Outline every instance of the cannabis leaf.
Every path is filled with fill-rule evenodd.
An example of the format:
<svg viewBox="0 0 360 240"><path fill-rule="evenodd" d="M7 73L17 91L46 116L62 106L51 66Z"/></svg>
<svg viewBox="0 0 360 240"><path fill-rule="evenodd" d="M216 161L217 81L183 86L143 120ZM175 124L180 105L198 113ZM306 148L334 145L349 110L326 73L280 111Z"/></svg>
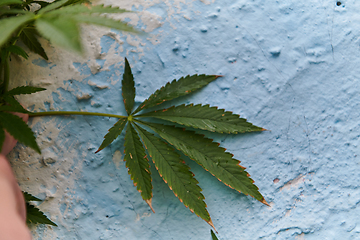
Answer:
<svg viewBox="0 0 360 240"><path fill-rule="evenodd" d="M24 3L20 0L4 0L0 1L0 7L6 5L16 4L20 4Z"/></svg>
<svg viewBox="0 0 360 240"><path fill-rule="evenodd" d="M12 45L8 47L5 49L11 53L15 54L19 56L21 56L26 59L28 59L28 54L20 47L16 45Z"/></svg>
<svg viewBox="0 0 360 240"><path fill-rule="evenodd" d="M178 81L174 80L170 83L168 83L164 86L156 91L147 99L141 104L140 103L139 107L132 113L135 114L140 111L160 104L166 101L168 101L178 97L186 95L205 86L219 77L219 75L194 75L192 76L188 75L188 76L180 78Z"/></svg>
<svg viewBox="0 0 360 240"><path fill-rule="evenodd" d="M7 95L9 96L25 94L30 94L46 90L45 88L34 87L30 86L21 86L14 88L5 93L5 97Z"/></svg>
<svg viewBox="0 0 360 240"><path fill-rule="evenodd" d="M36 142L35 137L33 132L23 120L23 119L8 112L12 112L29 113L26 109L24 109L18 101L13 97L14 95L29 94L34 93L45 90L44 88L40 88L28 86L21 86L13 89L0 96L0 147L2 147L4 140L5 140L3 136L4 129L17 140L22 143L32 148L39 153L41 153L41 150Z"/></svg>
<svg viewBox="0 0 360 240"><path fill-rule="evenodd" d="M42 201L42 200L24 191L23 192L23 193L25 201L29 202L30 201Z"/></svg>
<svg viewBox="0 0 360 240"><path fill-rule="evenodd" d="M134 106L135 92L134 82L132 73L127 59L125 57L125 68L123 76L122 85L122 94L125 107L126 110L128 115L130 115L133 107Z"/></svg>
<svg viewBox="0 0 360 240"><path fill-rule="evenodd" d="M38 54L46 60L48 60L48 58L45 52L37 38L38 34L35 28L27 27L29 28L24 28L20 35L20 38L22 41L29 49L31 51Z"/></svg>
<svg viewBox="0 0 360 240"><path fill-rule="evenodd" d="M125 137L125 152L124 161L126 162L126 166L133 181L135 186L137 186L137 190L141 193L142 198L146 201L154 213L151 203L152 195L152 189L150 167L148 161L146 157L145 151L135 130L131 124L128 124Z"/></svg>
<svg viewBox="0 0 360 240"><path fill-rule="evenodd" d="M169 121L191 127L205 130L214 132L225 133L241 133L257 131L262 131L265 129L255 126L239 116L230 112L227 112L222 109L218 109L215 107L211 107L208 105L203 105L199 104L194 106L193 104L187 105L184 104L179 106L174 106L169 108L146 113L144 114L138 115L138 117L152 117L161 119Z"/></svg>
<svg viewBox="0 0 360 240"><path fill-rule="evenodd" d="M0 126L4 128L11 135L17 140L21 143L22 143L32 148L39 153L41 153L41 151L35 140L35 137L33 132L32 131L24 121L19 117L10 113L2 112L0 112Z"/></svg>
<svg viewBox="0 0 360 240"><path fill-rule="evenodd" d="M0 33L1 31L0 38L0 47L10 38L12 33L14 32L21 26L32 20L34 18L34 14L32 13L27 13L25 14L20 16L5 18L7 19L1 19L0 22Z"/></svg>
<svg viewBox="0 0 360 240"><path fill-rule="evenodd" d="M45 216L45 214L38 209L38 208L28 202L35 201L42 201L42 200L37 198L26 192L23 192L26 203L27 217L26 221L29 225L29 223L38 224L36 223L42 224L46 224L54 226L58 226L53 222L52 222L49 218Z"/></svg>
<svg viewBox="0 0 360 240"><path fill-rule="evenodd" d="M192 176L194 175L190 170L190 169L175 151L164 142L159 139L152 134L141 128L135 124L136 127L156 167L160 175L169 186L174 193L186 207L189 207L190 211L194 212L212 226L213 226L210 216L206 208L206 205L204 201L204 197L201 193L201 188L197 185L198 181Z"/></svg>
<svg viewBox="0 0 360 240"><path fill-rule="evenodd" d="M127 118L123 118L119 120L118 121L118 122L114 124L114 126L108 130L110 131L103 137L105 138L99 148L95 153L96 153L100 151L112 143L121 133L125 126L127 122Z"/></svg>
<svg viewBox="0 0 360 240"><path fill-rule="evenodd" d="M193 174L175 149L196 162L226 185L238 191L251 196L264 204L268 205L244 167L239 165L240 161L234 158L232 154L228 152L217 143L210 139L193 131L166 124L162 124L139 120L142 118L149 117L161 119L171 124L175 123L189 127L215 132L236 134L240 133L261 131L266 130L250 123L245 119L236 114L207 105L181 105L140 114L138 112L188 94L205 86L221 76L213 75L196 75L183 77L170 83L159 89L137 107L135 111L131 112L134 106L135 90L133 77L129 63L125 57L125 65L122 83L122 94L128 118L122 118L109 130L97 152L101 151L119 136L127 124L125 136L125 153L124 160L129 171L130 176L142 197L149 205L151 209L152 189L148 158L152 160L160 175L181 202L193 212L214 227L204 201L204 197Z"/></svg>

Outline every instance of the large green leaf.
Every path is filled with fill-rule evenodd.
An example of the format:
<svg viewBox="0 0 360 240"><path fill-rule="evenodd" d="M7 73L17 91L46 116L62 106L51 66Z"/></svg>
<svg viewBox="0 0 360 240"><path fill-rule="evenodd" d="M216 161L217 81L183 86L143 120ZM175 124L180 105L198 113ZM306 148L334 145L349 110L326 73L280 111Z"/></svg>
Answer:
<svg viewBox="0 0 360 240"><path fill-rule="evenodd" d="M216 79L221 76L213 75L193 75L189 76L183 77L178 80L173 80L171 83L169 82L164 86L157 90L147 99L142 103L139 106L134 112L134 114L144 109L149 108L178 97L186 95L205 86Z"/></svg>
<svg viewBox="0 0 360 240"><path fill-rule="evenodd" d="M187 126L197 128L214 132L225 133L242 133L247 132L262 131L266 129L258 127L246 121L246 119L242 118L238 115L226 111L222 109L217 109L217 107L211 107L208 105L203 105L199 104L194 106L193 104L187 105L183 104L183 105L171 107L167 109L158 110L139 115L136 117L153 117L173 122Z"/></svg>
<svg viewBox="0 0 360 240"><path fill-rule="evenodd" d="M35 24L39 32L51 42L60 46L76 52L81 53L82 49L80 39L80 34L77 22L70 18L51 18L43 17L36 20Z"/></svg>
<svg viewBox="0 0 360 240"><path fill-rule="evenodd" d="M160 175L169 186L174 193L186 207L189 207L190 211L196 214L207 222L213 227L214 227L204 201L204 197L201 193L202 189L198 186L198 182L194 177L188 166L181 160L180 155L175 152L173 148L169 147L167 144L144 129L136 126L137 130L147 149Z"/></svg>
<svg viewBox="0 0 360 240"><path fill-rule="evenodd" d="M125 107L126 110L128 115L130 115L133 107L134 106L135 90L133 77L130 66L127 59L125 57L125 66L122 83L122 94Z"/></svg>
<svg viewBox="0 0 360 240"><path fill-rule="evenodd" d="M17 95L26 94L30 94L46 90L45 88L34 87L30 86L20 86L12 89L7 92L6 91L6 95L10 96Z"/></svg>
<svg viewBox="0 0 360 240"><path fill-rule="evenodd" d="M6 5L17 4L21 4L24 3L20 0L0 0L0 7Z"/></svg>
<svg viewBox="0 0 360 240"><path fill-rule="evenodd" d="M40 224L46 224L54 226L58 226L43 214L45 213L42 212L36 207L26 202L27 216L27 223L31 223L35 224L39 223Z"/></svg>
<svg viewBox="0 0 360 240"><path fill-rule="evenodd" d="M196 162L226 185L238 191L251 196L263 203L267 204L263 196L259 192L257 186L253 184L254 181L249 177L250 175L239 165L240 161L233 158L232 154L225 151L225 149L219 146L219 144L203 136L191 131L187 131L176 127L152 123L148 123L140 122L149 127L177 149L181 151Z"/></svg>
<svg viewBox="0 0 360 240"><path fill-rule="evenodd" d="M47 14L62 14L60 15L67 14L92 14L111 13L121 13L128 12L127 10L116 7L111 6L97 5L95 6L87 4L88 5L82 4L83 5L78 4L77 5L73 5L59 8L59 9L50 12Z"/></svg>
<svg viewBox="0 0 360 240"><path fill-rule="evenodd" d="M132 27L126 23L119 20L115 20L110 18L105 17L96 15L85 15L80 14L76 15L71 15L71 18L75 20L80 23L84 23L97 25L115 29L128 32L139 33L138 31L137 31Z"/></svg>
<svg viewBox="0 0 360 240"><path fill-rule="evenodd" d="M95 153L99 152L110 144L120 135L124 128L127 122L127 118L122 118L116 122L113 127L110 128L108 133L104 136L104 139L98 150Z"/></svg>
<svg viewBox="0 0 360 240"><path fill-rule="evenodd" d="M41 153L40 149L36 142L34 134L32 131L24 121L19 117L10 113L0 112L0 123L7 131L11 135L17 140L21 143L22 143L32 148L39 153Z"/></svg>
<svg viewBox="0 0 360 240"><path fill-rule="evenodd" d="M151 175L148 160L146 156L145 151L137 133L131 124L128 124L125 137L125 152L124 161L126 162L126 166L133 182L137 189L141 194L142 198L147 202L153 212L155 212L151 204L152 196L152 192Z"/></svg>
<svg viewBox="0 0 360 240"><path fill-rule="evenodd" d="M21 16L11 17L3 19L0 20L0 47L4 44L19 27L30 21L34 18L34 14L33 14L29 12L29 13L26 14Z"/></svg>
<svg viewBox="0 0 360 240"><path fill-rule="evenodd" d="M46 60L48 60L48 58L45 52L37 38L37 31L33 28L24 28L20 35L20 38L22 41L29 49L31 51L38 54Z"/></svg>

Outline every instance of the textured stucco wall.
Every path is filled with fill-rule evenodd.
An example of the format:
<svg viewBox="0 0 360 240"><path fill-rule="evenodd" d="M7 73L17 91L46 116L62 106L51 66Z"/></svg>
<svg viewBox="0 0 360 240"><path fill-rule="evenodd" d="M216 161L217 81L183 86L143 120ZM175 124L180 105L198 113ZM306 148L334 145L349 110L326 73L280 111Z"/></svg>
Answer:
<svg viewBox="0 0 360 240"><path fill-rule="evenodd" d="M56 109L94 111L125 114L121 99L120 84L124 56L128 57L135 76L138 104L166 82L187 74L201 73L225 75L201 91L183 101L207 104L228 109L271 131L237 136L209 135L235 155L247 169L271 207L266 206L225 186L192 162L188 162L203 190L210 214L222 240L247 239L360 239L360 175L359 144L360 130L360 67L360 2L355 0L343 0L338 7L336 1L244 0L201 1L197 0L167 0L159 1L133 0L95 2L118 5L136 11L125 15L127 20L149 34L142 37L129 35L87 25L83 29L87 54L81 58L65 51L45 44L51 60L47 62L32 54L29 61L14 60L12 76L17 80L16 85L25 83L50 89L31 98L22 98L26 106L35 111ZM33 229L34 239L152 239L167 240L198 239L210 240L210 227L184 207L153 169L154 198L153 205L157 214L152 213L132 184L122 159L123 139L118 140L98 154L94 154L108 128L115 122L113 118L79 117L37 118L29 122L36 132L43 155L39 156L30 149L19 146L11 155L12 163L22 188L45 200L39 207L58 224L57 228L40 226Z"/></svg>

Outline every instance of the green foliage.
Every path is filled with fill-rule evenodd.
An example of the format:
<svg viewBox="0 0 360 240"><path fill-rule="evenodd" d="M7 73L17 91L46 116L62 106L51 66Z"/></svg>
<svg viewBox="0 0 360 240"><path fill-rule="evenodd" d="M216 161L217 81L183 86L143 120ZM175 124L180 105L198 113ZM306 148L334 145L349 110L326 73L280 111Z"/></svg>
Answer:
<svg viewBox="0 0 360 240"><path fill-rule="evenodd" d="M59 18L43 17L34 22L37 29L44 37L48 39L55 44L68 49L74 50L81 53L81 48L79 28L75 21L70 18Z"/></svg>
<svg viewBox="0 0 360 240"><path fill-rule="evenodd" d="M129 171L128 171L137 189L141 194L142 198L146 201L152 210L154 211L151 205L152 193L151 177L150 168L148 161L146 157L145 150L143 147L139 137L134 128L130 123L127 126L125 138L125 151L124 160Z"/></svg>
<svg viewBox="0 0 360 240"><path fill-rule="evenodd" d="M104 136L104 140L99 148L95 153L96 153L100 151L112 143L121 133L125 126L127 122L127 118L123 118L119 120L118 121L112 128L110 128L108 133Z"/></svg>
<svg viewBox="0 0 360 240"><path fill-rule="evenodd" d="M16 45L12 45L8 47L7 46L7 51L8 51L13 54L15 54L19 56L21 56L26 59L28 58L28 54L20 47Z"/></svg>
<svg viewBox="0 0 360 240"><path fill-rule="evenodd" d="M49 224L47 225L58 226L48 218L46 217L44 213L39 210L38 208L31 204L29 203L32 201L42 201L42 200L37 198L26 192L23 192L26 203L27 217L26 221L29 225L30 223L35 224Z"/></svg>
<svg viewBox="0 0 360 240"><path fill-rule="evenodd" d="M2 112L0 112L0 127L4 128L11 135L21 143L22 143L32 148L39 153L41 153L41 151L35 140L35 137L32 131L24 121L19 117L10 113Z"/></svg>
<svg viewBox="0 0 360 240"><path fill-rule="evenodd" d="M218 239L212 229L211 232L212 240L218 240Z"/></svg>
<svg viewBox="0 0 360 240"><path fill-rule="evenodd" d="M18 101L14 97L14 95L29 94L34 93L45 90L44 88L40 88L28 86L23 86L12 89L1 96L0 97L0 146L2 146L5 139L2 137L3 129L4 129L17 140L22 143L32 148L39 153L41 153L41 151L37 143L36 143L34 134L25 122L19 117L8 112L30 113L25 109L24 109Z"/></svg>
<svg viewBox="0 0 360 240"><path fill-rule="evenodd" d="M46 90L45 88L34 87L30 86L21 86L14 88L7 92L5 95L9 95L9 96L25 94L30 94Z"/></svg>
<svg viewBox="0 0 360 240"><path fill-rule="evenodd" d="M181 124L186 126L219 133L241 133L259 131L265 130L252 124L246 121L246 119L240 118L240 116L217 108L199 104L194 106L193 104L188 105L182 105L173 107L159 111L152 111L138 116L141 117L152 117L161 119Z"/></svg>
<svg viewBox="0 0 360 240"><path fill-rule="evenodd" d="M23 43L27 46L29 50L39 55L45 59L46 60L48 60L48 58L45 52L37 38L38 34L34 27L25 27L21 33L20 34L20 38Z"/></svg>
<svg viewBox="0 0 360 240"><path fill-rule="evenodd" d="M23 193L25 201L29 202L30 201L42 201L42 200L24 191L23 192Z"/></svg>
<svg viewBox="0 0 360 240"><path fill-rule="evenodd" d="M119 14L128 11L115 7L101 5L93 6L83 0L56 0L50 3L45 1L38 1L4 0L0 0L0 98L0 146L2 146L4 139L4 129L20 142L32 148L40 153L40 149L35 140L34 134L23 120L8 112L30 113L12 96L20 94L29 94L44 90L39 88L34 88L27 86L21 87L8 91L8 87L10 79L9 74L9 59L12 54L20 56L27 59L28 55L24 49L17 45L18 40L22 42L27 46L29 50L48 60L48 57L45 52L38 39L38 36L42 36L49 40L53 43L78 53L82 53L82 49L79 26L82 23L88 23L113 28L124 31L133 32L137 32L130 26L123 22L115 20L101 14L105 13L110 14ZM110 131L107 139L101 147L105 147L113 141L109 139L118 137L116 131L113 136ZM38 4L39 8L30 12L30 4Z"/></svg>
<svg viewBox="0 0 360 240"><path fill-rule="evenodd" d="M16 36L32 51L40 55L45 59L48 59L40 43L37 39L38 33L55 44L61 46L78 53L82 53L82 49L80 35L79 24L86 23L112 28L123 31L138 33L133 28L124 22L112 19L101 14L105 13L110 14L120 14L128 11L127 10L115 7L100 5L94 6L81 0L56 0L51 3L44 1L27 1L25 2L17 0L0 0L0 49L6 47L6 45L14 45L18 39L11 40L11 37ZM34 3L39 4L40 9L34 11L30 11L30 4Z"/></svg>
<svg viewBox="0 0 360 240"><path fill-rule="evenodd" d="M168 122L195 128L223 133L237 133L261 131L265 129L253 125L238 115L206 105L181 105L141 114L136 114L140 111L184 95L188 94L205 86L220 76L212 75L193 75L174 80L158 90L142 103L135 111L131 113L133 107L135 95L134 82L129 63L125 57L125 69L122 84L123 99L128 115L127 119L120 119L109 131L97 152L110 144L124 129L124 125L128 124L125 135L125 160L132 180L143 198L151 208L152 187L148 161L147 159L151 158L160 175L181 202L193 212L214 227L206 207L203 196L194 175L181 157L174 149L178 150L208 171L226 185L238 191L251 196L263 203L267 203L243 166L239 165L240 161L233 158L233 155L208 138L193 131L166 124L159 124L140 120L140 118L148 117L159 118ZM145 146L148 153L147 157L143 145ZM147 130L148 129L157 134L156 136Z"/></svg>
<svg viewBox="0 0 360 240"><path fill-rule="evenodd" d="M125 68L123 76L122 85L122 94L125 107L127 114L130 115L134 105L135 94L135 90L133 77L130 66L127 59L125 57Z"/></svg>
<svg viewBox="0 0 360 240"><path fill-rule="evenodd" d="M206 205L204 201L204 197L201 193L201 188L197 185L198 181L194 177L189 168L175 151L163 141L144 129L134 123L145 145L154 164L160 175L169 186L169 187L185 206L190 208L188 209L193 212L209 223L212 224L210 216L206 208Z"/></svg>
<svg viewBox="0 0 360 240"><path fill-rule="evenodd" d="M139 107L132 113L135 114L140 111L160 104L166 101L169 101L175 98L186 95L205 86L216 79L221 76L210 75L212 76L204 75L195 75L191 76L181 77L178 81L174 80L170 83L170 82L161 88L157 90L147 99L141 104L140 103Z"/></svg>
<svg viewBox="0 0 360 240"><path fill-rule="evenodd" d="M181 105L168 108L140 113L163 103L191 93L204 87L221 76L215 75L189 75L168 83L156 91L133 111L135 102L135 84L129 63L125 57L125 67L122 83L122 94L127 116L123 116L101 113L72 112L72 114L82 114L115 117L120 118L105 136L97 152L108 146L125 130L125 153L124 157L130 176L142 197L152 210L152 186L149 160L151 159L163 180L186 207L214 227L200 188L197 181L182 157L178 152L197 163L226 185L238 191L251 196L263 203L267 203L250 176L233 156L214 141L187 128L191 128L214 132L232 134L261 131L266 130L250 123L245 119L236 114L207 105ZM108 18L109 14L120 14L127 11L116 7L100 5L94 6L84 0L56 0L52 2L42 1L0 0L0 140L0 149L3 144L5 137L5 130L20 142L40 153L40 149L35 140L34 133L21 118L10 112L26 113L33 116L37 115L24 109L14 96L21 94L32 94L46 89L24 86L8 91L9 81L9 59L12 54L28 59L26 51L16 44L20 40L31 51L48 60L47 56L38 38L42 36L51 42L74 52L81 53L83 49L81 43L80 24L93 24L135 33L139 33L124 22ZM28 210L28 222L56 225L34 206L27 202L40 200L25 193ZM148 118L161 119L164 125L143 120ZM66 112L51 113L42 115L54 115L67 114ZM38 4L39 9L29 8L33 3ZM217 238L211 230L213 240ZM180 128L180 124L188 129Z"/></svg>
<svg viewBox="0 0 360 240"><path fill-rule="evenodd" d="M26 14L20 16L12 17L7 18L0 20L0 33L1 31L0 38L0 47L5 43L18 28L30 21L34 18L34 14L30 13L26 13Z"/></svg>
<svg viewBox="0 0 360 240"><path fill-rule="evenodd" d="M1 0L0 3L0 7L6 5L18 4L22 4L23 2L20 0Z"/></svg>

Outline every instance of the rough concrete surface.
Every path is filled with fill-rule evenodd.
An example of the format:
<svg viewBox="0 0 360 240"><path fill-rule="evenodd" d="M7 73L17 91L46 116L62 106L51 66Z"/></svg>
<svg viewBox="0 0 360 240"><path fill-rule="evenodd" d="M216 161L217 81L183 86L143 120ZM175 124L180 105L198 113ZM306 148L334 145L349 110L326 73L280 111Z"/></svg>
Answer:
<svg viewBox="0 0 360 240"><path fill-rule="evenodd" d="M125 14L124 19L148 34L141 36L131 35L92 26L83 26L83 32L86 55L81 58L43 41L50 58L47 62L32 54L29 61L13 60L12 67L13 85L27 84L45 87L49 90L21 99L23 104L34 111L55 110L81 110L124 114L120 88L125 56L129 59L136 80L137 104L144 100L156 89L167 82L188 74L202 73L225 75L205 88L182 101L207 104L220 107L241 115L253 123L270 130L262 133L238 135L209 135L235 155L247 169L271 207L266 206L251 198L228 188L194 163L188 162L200 184L220 240L271 239L360 239L360 162L359 158L360 118L360 14L360 2L355 0L328 1L256 0L153 0L127 0L123 1L105 0L93 2L117 5L136 12ZM143 200L130 179L122 159L124 141L122 137L98 154L93 154L116 119L86 116L33 118L29 123L37 135L38 142L43 152L41 156L30 149L19 146L9 155L22 188L45 201L38 206L60 227L33 226L34 240L69 239L210 240L210 226L185 208L153 169L154 215Z"/></svg>

